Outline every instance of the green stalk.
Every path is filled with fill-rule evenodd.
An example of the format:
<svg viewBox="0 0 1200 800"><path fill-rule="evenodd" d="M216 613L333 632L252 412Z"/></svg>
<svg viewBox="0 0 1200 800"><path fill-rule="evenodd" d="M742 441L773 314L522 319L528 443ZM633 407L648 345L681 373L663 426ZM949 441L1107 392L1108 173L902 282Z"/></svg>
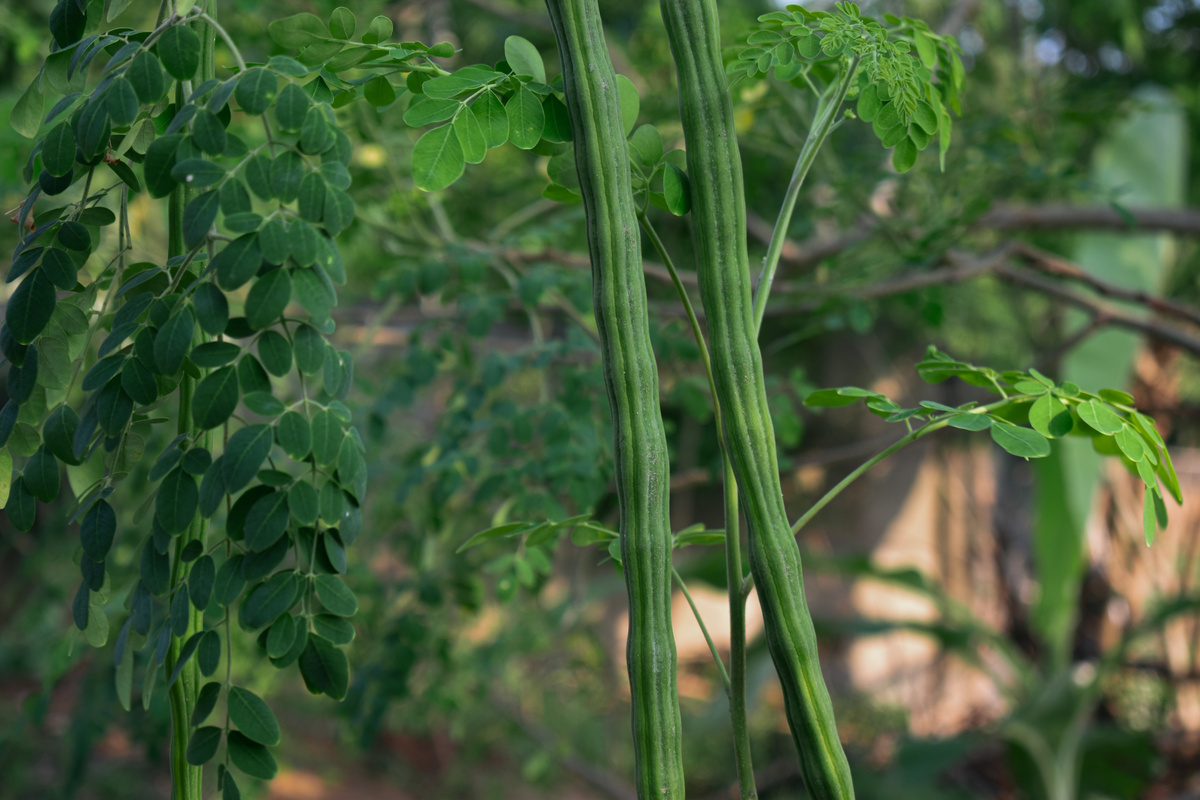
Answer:
<svg viewBox="0 0 1200 800"><path fill-rule="evenodd" d="M173 795L174 800L203 800L203 768L189 764L186 759L186 750L190 735L190 721L200 687L200 674L193 659L185 664L169 692L172 738L170 751ZM183 210L188 199L186 190L180 185L170 194L168 202L168 258L185 253L183 234ZM191 540L204 538L205 522L197 515L186 533L174 543L171 584L178 591L182 589L187 569L181 557L184 548ZM172 637L165 663L166 674L170 675L178 662L183 642L203 626L203 614L190 604L187 629L182 637ZM197 79L202 82L215 75L214 53L215 35L213 28L207 24L195 23L202 42L201 61ZM183 434L191 433L192 403L196 382L185 373L180 381L177 432ZM176 105L180 106L185 101L183 86L177 86ZM214 19L216 14L215 0L210 0L207 11Z"/></svg>
<svg viewBox="0 0 1200 800"><path fill-rule="evenodd" d="M799 550L790 530L779 482L774 435L768 406L751 296L742 169L733 120L733 111L720 51L718 18L713 0L662 0L661 8L679 77L680 103L692 190L693 231L702 299L709 328L710 351L726 441L749 526L751 568L760 596L768 644L783 689L786 710L809 793L819 800L847 800L854 796L849 768L839 740L831 702L820 669L815 633L804 595Z"/></svg>
<svg viewBox="0 0 1200 800"><path fill-rule="evenodd" d="M743 575L741 560L738 500L738 492L723 432L719 400L717 396L710 355L689 296L680 279L672 258L644 213L639 211L638 219L656 251L666 266L688 317L707 377L714 406L723 470L726 568L731 630L730 665L727 678L724 665L710 641L710 647L721 671L730 703L730 716L734 741L735 761L742 800L757 797L746 713L746 659L745 606L747 594L742 589ZM700 616L691 604L698 622L703 626Z"/></svg>
<svg viewBox="0 0 1200 800"><path fill-rule="evenodd" d="M640 244L615 75L608 54L596 0L546 0L561 56L565 94L573 132L575 155L587 221L588 244L592 263L594 305L613 427L615 471L620 510L620 543L630 611L627 662L630 679L636 786L639 799L683 798L684 786L674 640L671 621L672 539L669 516L669 462L660 410L657 367L651 343Z"/></svg>
<svg viewBox="0 0 1200 800"><path fill-rule="evenodd" d="M799 193L808 172L818 152L832 130L839 110L850 87L861 58L855 55L849 64L832 94L822 97L815 122L811 128L799 155L763 261L763 268L754 301L755 333L760 332L767 302L776 272L790 222Z"/></svg>

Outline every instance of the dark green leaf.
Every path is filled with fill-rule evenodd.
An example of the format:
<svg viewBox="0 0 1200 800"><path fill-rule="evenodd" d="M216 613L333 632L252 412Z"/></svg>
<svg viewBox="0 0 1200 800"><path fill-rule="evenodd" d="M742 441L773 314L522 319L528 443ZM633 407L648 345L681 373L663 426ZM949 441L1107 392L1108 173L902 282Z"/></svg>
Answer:
<svg viewBox="0 0 1200 800"><path fill-rule="evenodd" d="M197 512L199 496L196 478L180 469L174 469L164 477L159 487L156 498L156 510L155 519L169 533L178 534L186 532Z"/></svg>
<svg viewBox="0 0 1200 800"><path fill-rule="evenodd" d="M190 348L195 327L194 316L189 306L186 305L175 311L159 331L154 340L154 361L159 374L170 376L179 371Z"/></svg>
<svg viewBox="0 0 1200 800"><path fill-rule="evenodd" d="M36 520L36 500L25 486L23 478L19 477L12 481L9 494L5 508L5 512L9 521L17 531L29 531Z"/></svg>
<svg viewBox="0 0 1200 800"><path fill-rule="evenodd" d="M287 502L287 493L276 491L259 498L251 508L244 523L244 535L246 543L252 550L261 552L274 544L285 531L289 517Z"/></svg>
<svg viewBox="0 0 1200 800"><path fill-rule="evenodd" d="M216 115L207 110L200 110L193 119L192 128L194 141L201 151L214 156L219 156L226 151L228 144L228 136L224 126Z"/></svg>
<svg viewBox="0 0 1200 800"><path fill-rule="evenodd" d="M523 85L507 103L505 107L508 120L509 138L513 144L522 149L532 149L540 140L545 121L544 113L539 97Z"/></svg>
<svg viewBox="0 0 1200 800"><path fill-rule="evenodd" d="M73 258L63 249L52 247L46 249L43 256L41 267L45 275L58 289L67 290L73 289L78 281L77 277L78 267Z"/></svg>
<svg viewBox="0 0 1200 800"><path fill-rule="evenodd" d="M333 464L341 447L344 436L340 422L327 410L321 409L313 415L311 424L312 434L312 452L317 464L323 466Z"/></svg>
<svg viewBox="0 0 1200 800"><path fill-rule="evenodd" d="M80 418L71 406L64 404L52 411L44 423L42 432L45 446L56 458L69 464L74 464L78 462L74 455L73 442Z"/></svg>
<svg viewBox="0 0 1200 800"><path fill-rule="evenodd" d="M170 75L180 81L192 79L199 67L201 52L201 42L199 36L186 24L176 24L167 28L158 39L156 50L163 66Z"/></svg>
<svg viewBox="0 0 1200 800"><path fill-rule="evenodd" d="M892 159L894 168L900 173L904 173L911 169L915 163L919 152L916 144L911 137L906 137L895 146Z"/></svg>
<svg viewBox="0 0 1200 800"><path fill-rule="evenodd" d="M301 181L297 198L297 209L301 217L310 222L321 223L324 217L326 190L325 182L318 173L313 172L306 175Z"/></svg>
<svg viewBox="0 0 1200 800"><path fill-rule="evenodd" d="M542 133L542 139L548 142L557 143L572 142L572 132L567 108L558 98L551 94L545 98L543 103L544 121L544 127Z"/></svg>
<svg viewBox="0 0 1200 800"><path fill-rule="evenodd" d="M274 417L281 415L286 407L283 402L270 393L263 391L256 391L245 394L242 401L250 411L261 416Z"/></svg>
<svg viewBox="0 0 1200 800"><path fill-rule="evenodd" d="M218 569L214 587L214 599L223 606L227 606L234 602L241 593L245 585L241 570L244 557L240 554L235 554Z"/></svg>
<svg viewBox="0 0 1200 800"><path fill-rule="evenodd" d="M208 762L216 753L223 732L221 728L214 726L205 726L197 729L193 732L189 740L186 751L186 761L193 766L201 766Z"/></svg>
<svg viewBox="0 0 1200 800"><path fill-rule="evenodd" d="M81 524L80 535L84 556L95 562L102 562L106 557L114 540L116 529L116 516L110 505L104 500L98 500L87 511Z"/></svg>
<svg viewBox="0 0 1200 800"><path fill-rule="evenodd" d="M278 77L273 73L261 68L250 68L238 80L234 96L241 108L249 114L258 115L266 111L275 100L278 90Z"/></svg>
<svg viewBox="0 0 1200 800"><path fill-rule="evenodd" d="M258 235L263 259L272 264L282 265L290 255L288 229L286 221L281 217L275 217L264 224Z"/></svg>
<svg viewBox="0 0 1200 800"><path fill-rule="evenodd" d="M299 661L301 673L310 692L317 694L324 693L336 700L344 699L348 688L349 678L349 665L345 654L331 643L315 635L310 635Z"/></svg>
<svg viewBox="0 0 1200 800"><path fill-rule="evenodd" d="M215 567L212 557L208 555L203 555L192 565L189 575L189 595L192 602L199 611L203 611L207 607L210 600L215 579Z"/></svg>
<svg viewBox="0 0 1200 800"><path fill-rule="evenodd" d="M266 747L252 740L238 731L231 731L228 737L227 746L229 756L234 765L247 775L264 780L270 780L274 778L278 770L277 762Z"/></svg>
<svg viewBox="0 0 1200 800"><path fill-rule="evenodd" d="M219 203L219 197L217 191L209 191L193 199L184 210L183 219L183 236L185 248L191 249L200 245L208 234L216 219Z"/></svg>
<svg viewBox="0 0 1200 800"><path fill-rule="evenodd" d="M330 149L334 143L334 137L324 113L320 107L314 106L308 110L301 128L299 146L302 152L309 154L320 154Z"/></svg>
<svg viewBox="0 0 1200 800"><path fill-rule="evenodd" d="M289 82L279 94L275 104L275 116L281 130L288 132L294 132L299 131L311 104L309 97L298 85Z"/></svg>
<svg viewBox="0 0 1200 800"><path fill-rule="evenodd" d="M513 35L507 38L504 45L505 59L515 75L528 77L539 83L546 84L546 74L542 59L536 47L530 42L522 37Z"/></svg>
<svg viewBox="0 0 1200 800"><path fill-rule="evenodd" d="M258 340L257 345L259 356L264 366L269 373L277 377L285 377L291 369L292 361L292 353L291 346L286 337L274 330L268 330L263 332Z"/></svg>
<svg viewBox="0 0 1200 800"><path fill-rule="evenodd" d="M281 447L289 456L298 461L302 460L309 454L311 447L311 430L307 419L297 411L289 411L282 416L277 424L277 438Z"/></svg>
<svg viewBox="0 0 1200 800"><path fill-rule="evenodd" d="M192 306L196 311L196 320L202 330L212 336L224 331L229 323L229 302L223 292L211 283L201 283L196 289L196 294L192 294Z"/></svg>
<svg viewBox="0 0 1200 800"><path fill-rule="evenodd" d="M397 95L395 89L385 76L379 75L367 82L363 88L363 96L373 107L385 107L396 101Z"/></svg>
<svg viewBox="0 0 1200 800"><path fill-rule="evenodd" d="M1001 421L995 421L991 427L991 435L993 440L1011 454L1025 458L1038 458L1048 456L1050 452L1050 445L1048 440L1041 434L1036 431Z"/></svg>
<svg viewBox="0 0 1200 800"><path fill-rule="evenodd" d="M176 163L171 171L172 179L192 189L197 189L207 187L220 181L225 175L225 169L215 162L199 158L190 158Z"/></svg>
<svg viewBox="0 0 1200 800"><path fill-rule="evenodd" d="M451 185L462 175L465 164L465 158L462 147L453 126L446 125L434 129L424 134L417 143L412 153L412 166L414 182L421 188L427 191L438 191Z"/></svg>
<svg viewBox="0 0 1200 800"><path fill-rule="evenodd" d="M51 129L43 140L42 157L44 168L52 175L58 177L63 176L70 172L75 162L76 143L74 134L69 123L63 122Z"/></svg>
<svg viewBox="0 0 1200 800"><path fill-rule="evenodd" d="M57 459L44 447L40 447L27 462L22 473L26 488L37 499L45 503L53 502L57 498L60 487L60 472Z"/></svg>
<svg viewBox="0 0 1200 800"><path fill-rule="evenodd" d="M262 262L262 255L259 247L257 234L249 233L239 237L229 244L217 254L213 261L213 267L216 271L221 288L230 291L240 288L258 272Z"/></svg>
<svg viewBox="0 0 1200 800"><path fill-rule="evenodd" d="M279 658L287 654L296 638L296 618L287 613L279 617L271 626L267 636L266 647L269 658Z"/></svg>
<svg viewBox="0 0 1200 800"><path fill-rule="evenodd" d="M298 326L293 335L294 356L297 366L304 375L314 375L322 369L324 363L326 347L324 340L316 329L308 325L303 324Z"/></svg>
<svg viewBox="0 0 1200 800"><path fill-rule="evenodd" d="M280 743L280 731L278 723L272 711L262 699L251 691L234 685L229 691L227 698L227 708L230 719L247 738L261 745L272 746Z"/></svg>
<svg viewBox="0 0 1200 800"><path fill-rule="evenodd" d="M488 91L472 104L471 109L480 125L489 148L497 147L508 141L509 131L507 114L504 109L504 105L496 95Z"/></svg>
<svg viewBox="0 0 1200 800"><path fill-rule="evenodd" d="M264 627L290 608L295 602L300 592L300 583L295 573L290 571L282 571L272 576L269 580L255 588L248 596L240 619L248 630L255 630Z"/></svg>
<svg viewBox="0 0 1200 800"><path fill-rule="evenodd" d="M290 202L296 199L301 181L306 173L306 166L303 158L295 152L289 150L282 153L272 160L270 168L270 184L272 194L283 202Z"/></svg>
<svg viewBox="0 0 1200 800"><path fill-rule="evenodd" d="M41 269L35 269L21 283L9 298L5 314L5 322L11 335L19 344L30 344L45 328L49 322L54 310L56 297L54 285Z"/></svg>
<svg viewBox="0 0 1200 800"><path fill-rule="evenodd" d="M162 96L166 87L159 61L153 54L147 51L141 51L132 61L127 69L126 76L133 88L139 101L144 105L154 105Z"/></svg>
<svg viewBox="0 0 1200 800"><path fill-rule="evenodd" d="M252 425L236 431L230 438L222 459L222 470L226 488L229 493L235 493L245 487L254 476L269 453L272 445L272 428L267 425Z"/></svg>
<svg viewBox="0 0 1200 800"><path fill-rule="evenodd" d="M147 189L151 197L156 198L164 197L172 192L178 184L171 174L176 162L176 154L185 136L178 134L169 134L156 139L148 146L143 162L143 170Z"/></svg>
<svg viewBox="0 0 1200 800"><path fill-rule="evenodd" d="M200 381L196 388L193 403L192 413L194 424L203 430L208 430L219 426L229 419L237 405L239 396L238 376L235 368L231 366L219 369Z"/></svg>
<svg viewBox="0 0 1200 800"><path fill-rule="evenodd" d="M289 243L291 259L297 264L303 267L311 266L317 260L320 236L313 227L303 220L294 220L289 227Z"/></svg>
<svg viewBox="0 0 1200 800"><path fill-rule="evenodd" d="M246 319L251 328L259 330L275 323L282 314L291 298L291 280L286 269L276 269L257 279L251 288L246 301Z"/></svg>
<svg viewBox="0 0 1200 800"><path fill-rule="evenodd" d="M318 597L327 610L337 616L344 617L353 617L358 611L358 601L354 594L345 584L340 577L333 575L318 575L315 579L316 589Z"/></svg>
<svg viewBox="0 0 1200 800"><path fill-rule="evenodd" d="M205 684L199 692L190 721L191 726L196 727L205 721L215 708L222 686L221 682L213 681Z"/></svg>
<svg viewBox="0 0 1200 800"><path fill-rule="evenodd" d="M192 350L189 357L193 364L198 367L206 369L222 367L234 361L241 352L241 348L236 344L226 341L216 341L202 344Z"/></svg>
<svg viewBox="0 0 1200 800"><path fill-rule="evenodd" d="M288 507L291 514L298 524L311 526L316 524L319 512L317 491L308 482L300 481L293 485L288 494Z"/></svg>
<svg viewBox="0 0 1200 800"><path fill-rule="evenodd" d="M362 42L366 44L380 44L387 41L391 37L393 29L393 23L389 16L376 15L372 20L362 38Z"/></svg>
<svg viewBox="0 0 1200 800"><path fill-rule="evenodd" d="M293 288L296 298L309 314L313 322L321 323L329 319L333 305L336 303L336 291L327 277L321 270L315 269L300 269L295 272L293 278Z"/></svg>
<svg viewBox="0 0 1200 800"><path fill-rule="evenodd" d="M133 86L128 79L123 77L115 80L110 86L105 96L106 108L109 118L113 124L119 127L124 127L130 125L136 120L139 110L139 98Z"/></svg>
<svg viewBox="0 0 1200 800"><path fill-rule="evenodd" d="M317 614L312 620L314 631L316 635L335 644L349 644L355 637L355 630L352 624L346 619L328 614Z"/></svg>

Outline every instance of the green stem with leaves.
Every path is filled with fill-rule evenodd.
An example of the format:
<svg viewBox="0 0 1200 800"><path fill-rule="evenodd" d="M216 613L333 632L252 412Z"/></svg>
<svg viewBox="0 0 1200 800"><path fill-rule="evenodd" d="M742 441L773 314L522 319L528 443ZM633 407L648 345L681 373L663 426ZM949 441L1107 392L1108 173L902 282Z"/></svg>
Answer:
<svg viewBox="0 0 1200 800"><path fill-rule="evenodd" d="M799 193L818 152L835 126L838 113L855 76L861 58L855 55L845 67L840 82L831 85L829 90L821 99L815 121L810 130L798 157L764 258L762 271L754 301L755 332L760 332L768 299Z"/></svg>

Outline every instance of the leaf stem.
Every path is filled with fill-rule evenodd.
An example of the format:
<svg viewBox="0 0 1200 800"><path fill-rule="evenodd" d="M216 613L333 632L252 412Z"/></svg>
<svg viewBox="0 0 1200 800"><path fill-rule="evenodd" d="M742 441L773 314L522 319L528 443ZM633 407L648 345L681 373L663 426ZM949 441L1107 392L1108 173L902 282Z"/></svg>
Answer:
<svg viewBox="0 0 1200 800"><path fill-rule="evenodd" d="M754 313L755 335L761 330L766 305L782 251L799 192L820 148L832 130L839 110L850 87L861 59L856 54L851 60L833 94L822 98L815 122L808 135L799 155L763 261L763 267L754 301Z"/></svg>
<svg viewBox="0 0 1200 800"><path fill-rule="evenodd" d="M672 565L672 575L685 597L701 630L709 648L712 656L718 667L724 690L728 696L731 691L730 679L723 662L697 608L691 595L677 570Z"/></svg>

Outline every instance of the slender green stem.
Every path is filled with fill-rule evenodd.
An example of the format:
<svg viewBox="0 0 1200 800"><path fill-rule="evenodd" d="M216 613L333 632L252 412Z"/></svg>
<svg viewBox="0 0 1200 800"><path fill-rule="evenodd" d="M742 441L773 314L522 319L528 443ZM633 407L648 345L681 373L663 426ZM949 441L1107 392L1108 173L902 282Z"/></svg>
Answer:
<svg viewBox="0 0 1200 800"><path fill-rule="evenodd" d="M727 584L730 618L730 675L728 692L730 705L730 715L733 732L735 760L742 800L757 797L746 711L746 648L745 607L746 595L742 590L742 572L737 481L727 451L722 448L725 531L726 535L725 545Z"/></svg>
<svg viewBox="0 0 1200 800"><path fill-rule="evenodd" d="M640 224L659 256L666 266L678 295L685 309L704 366L712 397L719 429L720 425L720 413L716 406L718 402L710 357L704 336L690 298L680 278L672 258L652 225L642 210L637 215Z"/></svg>
<svg viewBox="0 0 1200 800"><path fill-rule="evenodd" d="M676 569L672 566L672 575L685 597L702 632L714 660L718 667L724 690L728 696L730 690L730 679L723 662L705 624L685 583Z"/></svg>
<svg viewBox="0 0 1200 800"><path fill-rule="evenodd" d="M214 16L205 13L201 13L198 18L204 21L220 37L229 49L238 67L239 74L244 73L247 69L247 65L242 56L240 50L236 45L229 33L218 23Z"/></svg>
<svg viewBox="0 0 1200 800"><path fill-rule="evenodd" d="M726 691L730 701L730 714L734 737L735 757L742 799L757 797L755 787L746 713L745 674L746 654L745 621L745 604L747 593L743 588L739 528L738 491L724 438L720 409L708 349L690 299L681 281L673 260L645 213L638 212L639 222L667 269L688 316L709 384L718 432L718 440L722 456L726 538L725 547L731 628L731 653L730 676L726 681ZM724 676L725 668L714 648L713 655ZM693 604L693 610L703 630L703 624Z"/></svg>
<svg viewBox="0 0 1200 800"><path fill-rule="evenodd" d="M799 192L820 148L833 128L839 110L850 87L860 61L856 55L848 65L834 94L825 97L799 155L771 237L754 301L754 314L755 336L760 331L768 299Z"/></svg>

